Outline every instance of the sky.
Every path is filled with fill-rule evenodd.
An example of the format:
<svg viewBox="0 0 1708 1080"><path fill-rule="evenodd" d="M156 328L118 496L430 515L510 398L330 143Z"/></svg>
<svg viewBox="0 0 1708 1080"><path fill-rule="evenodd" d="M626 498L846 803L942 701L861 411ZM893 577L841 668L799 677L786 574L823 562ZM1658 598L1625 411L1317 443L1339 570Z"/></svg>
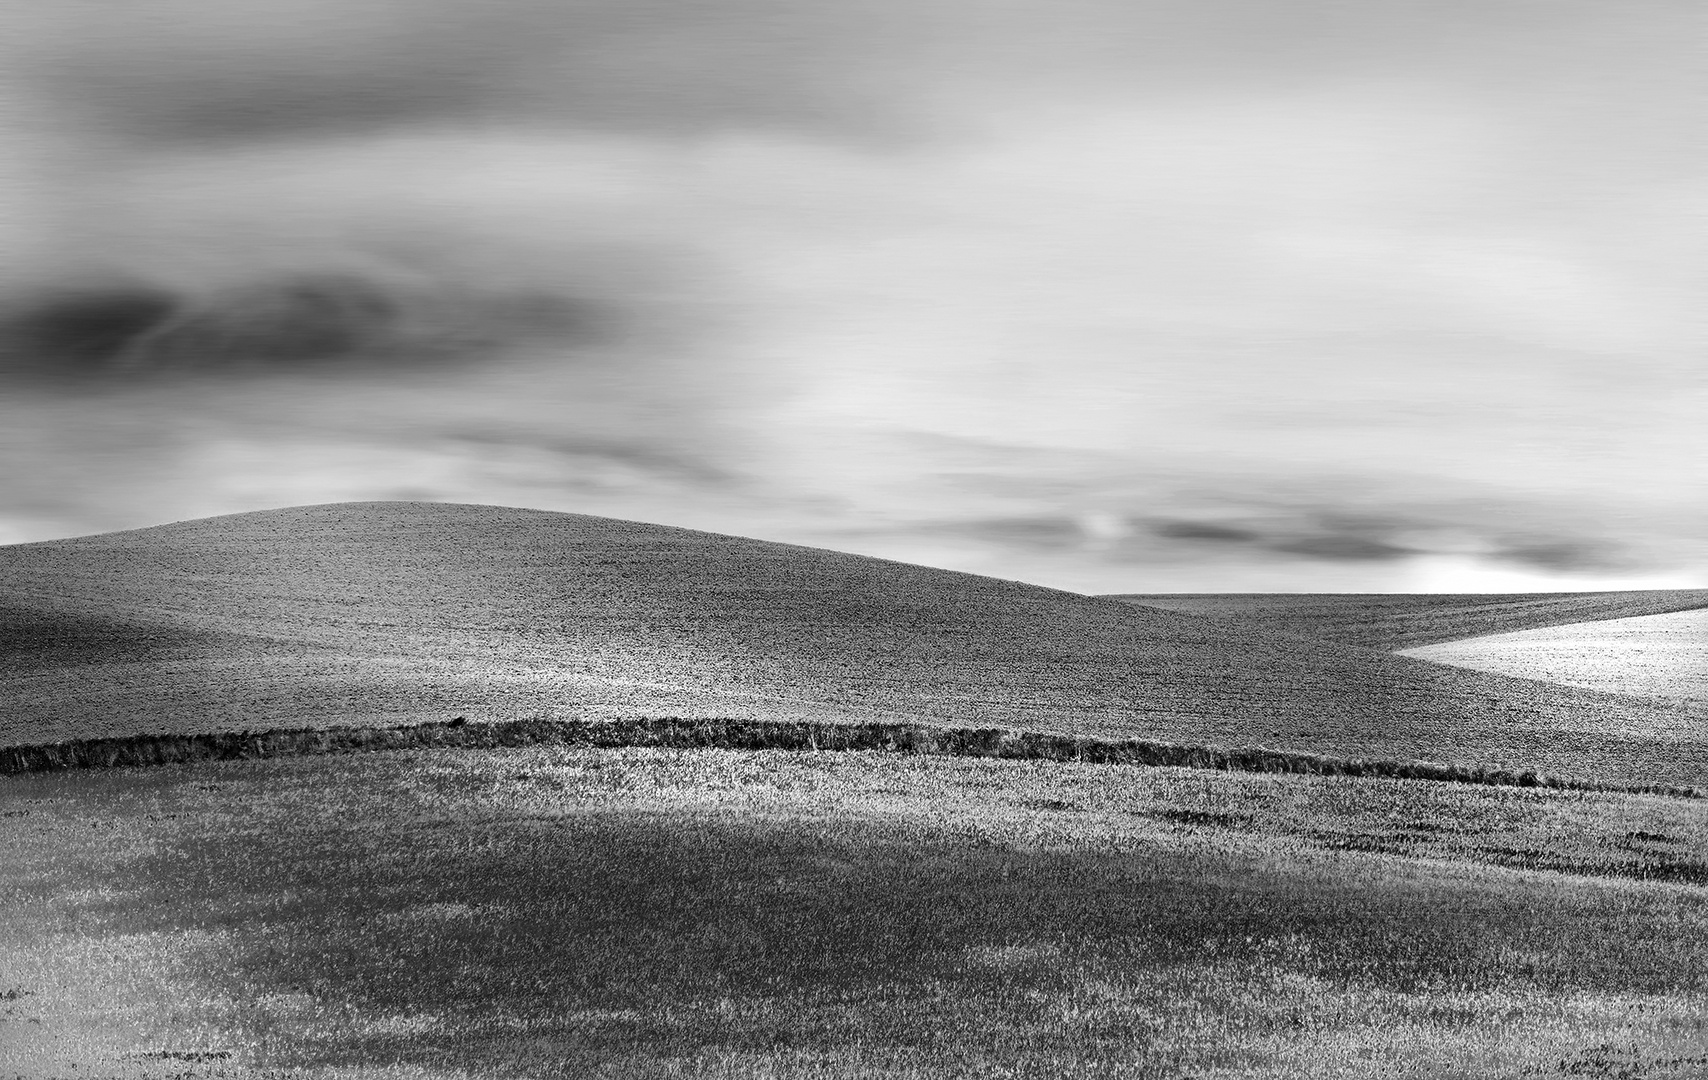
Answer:
<svg viewBox="0 0 1708 1080"><path fill-rule="evenodd" d="M1708 9L1693 0L881 0L302 0L0 0L0 542L25 542L275 506L377 498L489 503L625 517L872 554L1089 592L1514 591L1708 586L1707 145L1701 135Z"/></svg>

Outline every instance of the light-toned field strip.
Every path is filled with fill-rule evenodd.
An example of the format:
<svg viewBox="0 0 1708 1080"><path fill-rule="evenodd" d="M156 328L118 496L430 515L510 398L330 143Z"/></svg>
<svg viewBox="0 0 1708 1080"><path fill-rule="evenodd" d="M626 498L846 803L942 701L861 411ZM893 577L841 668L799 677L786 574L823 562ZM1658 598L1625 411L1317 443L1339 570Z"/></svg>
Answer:
<svg viewBox="0 0 1708 1080"><path fill-rule="evenodd" d="M1197 615L1223 624L1395 651L1479 637L1588 622L1629 618L1708 608L1708 589L1509 594L1127 594L1108 597L1128 604Z"/></svg>
<svg viewBox="0 0 1708 1080"><path fill-rule="evenodd" d="M1594 690L1658 698L1697 705L1708 705L1708 610L1687 611L1519 631L1403 650L1404 655L1489 673L1533 679Z"/></svg>

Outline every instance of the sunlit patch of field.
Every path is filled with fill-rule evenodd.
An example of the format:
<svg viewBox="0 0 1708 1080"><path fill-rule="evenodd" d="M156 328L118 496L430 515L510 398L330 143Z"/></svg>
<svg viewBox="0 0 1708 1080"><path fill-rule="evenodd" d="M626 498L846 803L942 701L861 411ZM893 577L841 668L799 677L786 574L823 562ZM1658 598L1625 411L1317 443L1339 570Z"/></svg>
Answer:
<svg viewBox="0 0 1708 1080"><path fill-rule="evenodd" d="M7 778L0 787L0 1032L0 1076L407 1078L574 1076L801 1077L1696 1077L1708 1072L1708 805L1686 799L1404 782L856 753L542 749L396 753Z"/></svg>
<svg viewBox="0 0 1708 1080"><path fill-rule="evenodd" d="M1198 615L1231 625L1395 651L1480 636L1590 621L1620 619L1708 607L1708 589L1510 594L1126 594L1109 597L1136 605Z"/></svg>
<svg viewBox="0 0 1708 1080"><path fill-rule="evenodd" d="M1506 633L1405 650L1402 654L1485 672L1540 680L1608 692L1636 695L1695 705L1708 705L1708 610L1693 610Z"/></svg>

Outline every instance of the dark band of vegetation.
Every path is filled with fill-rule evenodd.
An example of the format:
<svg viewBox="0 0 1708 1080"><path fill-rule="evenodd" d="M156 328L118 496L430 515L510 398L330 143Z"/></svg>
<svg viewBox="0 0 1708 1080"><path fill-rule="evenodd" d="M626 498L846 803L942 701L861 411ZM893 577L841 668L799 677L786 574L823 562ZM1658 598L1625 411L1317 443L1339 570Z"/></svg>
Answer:
<svg viewBox="0 0 1708 1080"><path fill-rule="evenodd" d="M544 745L603 748L640 747L855 751L859 750L994 758L1181 767L1239 771L1442 781L1474 784L1653 794L1689 798L1708 795L1696 788L1585 780L1472 766L1386 760L1360 760L1260 749L1227 749L1137 740L1105 740L1020 731L893 724L850 724L719 719L629 719L606 721L538 719L477 723L461 719L390 727L332 727L78 740L42 745L0 748L0 775L96 767L117 767L426 748L490 749Z"/></svg>

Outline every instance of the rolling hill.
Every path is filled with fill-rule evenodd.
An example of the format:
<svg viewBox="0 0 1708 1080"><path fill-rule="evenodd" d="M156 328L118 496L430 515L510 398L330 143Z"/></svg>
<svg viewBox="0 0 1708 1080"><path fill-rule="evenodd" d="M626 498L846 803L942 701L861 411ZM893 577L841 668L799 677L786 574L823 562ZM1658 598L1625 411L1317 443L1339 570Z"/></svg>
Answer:
<svg viewBox="0 0 1708 1080"><path fill-rule="evenodd" d="M1514 594L1123 594L1106 597L1137 605L1193 614L1245 627L1394 651L1499 633L1708 608L1708 589Z"/></svg>
<svg viewBox="0 0 1708 1080"><path fill-rule="evenodd" d="M1708 776L1708 738L1699 717L1617 696L1505 677L1007 581L814 549L626 521L495 507L414 503L350 503L264 511L84 538L1 548L0 746L119 734L536 715L892 719L1488 765L1594 778L1692 784Z"/></svg>

